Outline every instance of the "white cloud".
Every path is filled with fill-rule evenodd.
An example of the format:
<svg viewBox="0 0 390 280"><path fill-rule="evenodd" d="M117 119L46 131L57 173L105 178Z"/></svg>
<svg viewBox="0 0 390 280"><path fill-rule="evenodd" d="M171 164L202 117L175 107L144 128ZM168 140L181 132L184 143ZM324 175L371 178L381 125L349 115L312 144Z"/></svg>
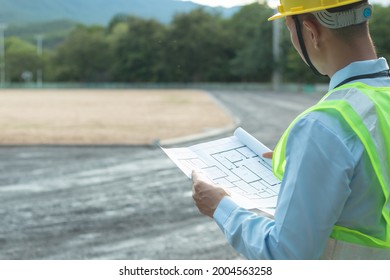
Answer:
<svg viewBox="0 0 390 280"><path fill-rule="evenodd" d="M390 5L390 0L369 0L370 3L374 3L381 4L385 6L386 6Z"/></svg>

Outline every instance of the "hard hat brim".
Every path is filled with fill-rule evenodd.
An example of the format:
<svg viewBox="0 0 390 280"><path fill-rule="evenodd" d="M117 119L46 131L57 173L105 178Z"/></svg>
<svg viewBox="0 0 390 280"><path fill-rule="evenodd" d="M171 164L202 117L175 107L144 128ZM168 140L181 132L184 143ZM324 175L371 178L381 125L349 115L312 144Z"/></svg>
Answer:
<svg viewBox="0 0 390 280"><path fill-rule="evenodd" d="M278 13L274 15L269 18L268 17L268 21L271 21L282 18L287 16L287 15L279 13Z"/></svg>

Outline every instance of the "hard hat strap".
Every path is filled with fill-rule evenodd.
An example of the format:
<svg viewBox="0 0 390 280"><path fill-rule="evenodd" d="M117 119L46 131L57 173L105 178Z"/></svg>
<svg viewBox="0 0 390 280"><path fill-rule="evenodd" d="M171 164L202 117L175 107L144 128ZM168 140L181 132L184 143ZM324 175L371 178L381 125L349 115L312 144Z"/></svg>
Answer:
<svg viewBox="0 0 390 280"><path fill-rule="evenodd" d="M292 17L295 23L297 34L298 39L301 50L303 55L306 62L314 73L319 76L325 76L318 71L312 63L309 57L305 44L303 37L301 26L300 22L299 21L298 15L293 15Z"/></svg>

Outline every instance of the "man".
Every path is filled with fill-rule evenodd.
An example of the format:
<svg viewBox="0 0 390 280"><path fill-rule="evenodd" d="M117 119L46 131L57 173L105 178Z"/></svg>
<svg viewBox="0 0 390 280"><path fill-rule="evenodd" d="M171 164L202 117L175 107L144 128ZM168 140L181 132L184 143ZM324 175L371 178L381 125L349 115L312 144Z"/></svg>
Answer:
<svg viewBox="0 0 390 280"><path fill-rule="evenodd" d="M213 218L224 233L229 243L239 252L249 259L318 259L322 258L341 259L390 259L390 112L390 87L389 68L385 59L377 57L369 32L367 23L373 8L364 0L281 0L278 13L269 19L285 18L294 47L314 72L330 77L329 93L315 106L306 111L292 123L280 140L273 153L273 171L282 181L274 219L261 216L237 206L223 189L203 180L200 173L193 171L193 197L200 212Z"/></svg>

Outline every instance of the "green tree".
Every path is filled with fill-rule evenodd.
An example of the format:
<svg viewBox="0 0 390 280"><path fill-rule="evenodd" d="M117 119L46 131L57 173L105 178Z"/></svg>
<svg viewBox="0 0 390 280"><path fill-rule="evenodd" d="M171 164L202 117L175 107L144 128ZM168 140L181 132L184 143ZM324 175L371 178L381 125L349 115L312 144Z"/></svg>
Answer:
<svg viewBox="0 0 390 280"><path fill-rule="evenodd" d="M374 41L378 54L378 56L383 56L390 60L390 16L389 18L390 12L390 6L385 7L378 5L374 6L373 16L370 22L370 27L373 41Z"/></svg>
<svg viewBox="0 0 390 280"><path fill-rule="evenodd" d="M52 31L50 37L58 33L54 30L61 30L59 39L55 43L45 34L45 48L49 43L53 51L45 50L43 57L38 57L34 40L30 38L30 42L12 37L6 39L6 72L7 80L17 82L22 81L21 75L25 72L31 72L35 81L36 70L44 67L44 81L103 82L228 82L236 81L245 82L270 82L273 69L278 66L282 69L284 82L307 83L327 82L328 78L315 76L292 46L287 28L283 28L282 53L279 66L273 61L272 48L272 23L267 22L267 18L274 12L267 5L251 4L243 7L229 19L225 19L219 14L215 14L199 9L175 16L170 24L163 24L153 20L147 20L123 14L113 17L107 27L77 25L64 41L61 37L68 33L71 27L70 23L62 29L54 24L46 29ZM390 59L390 16L390 7L375 5L370 27L373 39L379 55ZM29 27L36 31L38 27ZM62 45L55 45L62 40ZM22 34L26 35L20 30L15 30Z"/></svg>
<svg viewBox="0 0 390 280"><path fill-rule="evenodd" d="M107 33L111 34L112 33L116 33L115 29L119 28L117 27L120 26L126 26L126 29L129 22L130 19L131 21L131 16L130 16L126 14L117 14L111 19L107 27Z"/></svg>
<svg viewBox="0 0 390 280"><path fill-rule="evenodd" d="M161 80L162 72L162 54L164 46L164 42L166 27L154 20L145 20L134 17L129 17L125 26L122 20L111 26L111 33L114 37L113 54L115 58L112 70L114 80L122 82L157 82Z"/></svg>
<svg viewBox="0 0 390 280"><path fill-rule="evenodd" d="M209 14L202 9L198 9L186 14L177 14L174 18L170 26L167 36L165 52L165 61L166 71L170 75L166 78L172 81L186 82L223 81L229 79L229 61L233 57L234 53L229 32L225 27L224 22L220 15L216 14Z"/></svg>
<svg viewBox="0 0 390 280"><path fill-rule="evenodd" d="M242 81L260 81L262 82L269 81L275 66L273 61L272 46L272 24L267 22L267 19L271 16L273 11L267 5L252 4L242 7L239 12L234 15L229 22L231 36L236 39L235 50L235 55L230 64L232 74Z"/></svg>
<svg viewBox="0 0 390 280"><path fill-rule="evenodd" d="M6 79L11 82L22 82L29 76L24 76L29 73L31 74L31 81L35 80L35 75L38 68L42 67L42 63L40 59L37 54L36 46L32 44L15 37L11 37L6 39L5 43Z"/></svg>
<svg viewBox="0 0 390 280"><path fill-rule="evenodd" d="M106 39L105 28L96 26L88 27L80 25L75 29L65 41L65 42L58 47L56 53L51 62L56 66L51 68L55 70L54 76L57 81L92 82L102 82L111 80L109 75L110 71L109 68L112 58L110 51L109 44Z"/></svg>

